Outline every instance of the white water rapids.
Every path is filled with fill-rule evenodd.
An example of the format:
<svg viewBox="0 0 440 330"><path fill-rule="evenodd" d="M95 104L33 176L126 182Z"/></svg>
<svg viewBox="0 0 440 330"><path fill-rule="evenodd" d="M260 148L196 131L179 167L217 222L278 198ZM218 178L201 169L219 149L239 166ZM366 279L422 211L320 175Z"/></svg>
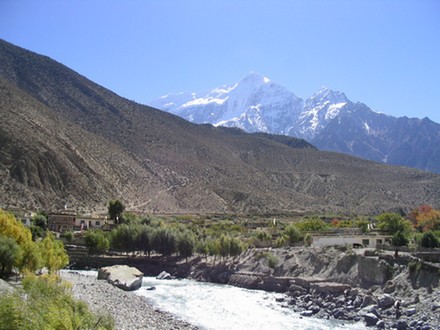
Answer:
<svg viewBox="0 0 440 330"><path fill-rule="evenodd" d="M226 285L198 282L191 280L158 280L152 277L143 277L143 287L134 293L147 297L157 308L171 313L182 319L203 329L227 330L234 329L247 330L268 329L272 330L283 329L308 329L312 330L327 329L366 329L362 323L354 323L303 317L288 307L283 307L281 303L276 302L276 297L283 297L283 294L270 293L262 291L244 289ZM150 291L146 289L155 286L155 290Z"/></svg>

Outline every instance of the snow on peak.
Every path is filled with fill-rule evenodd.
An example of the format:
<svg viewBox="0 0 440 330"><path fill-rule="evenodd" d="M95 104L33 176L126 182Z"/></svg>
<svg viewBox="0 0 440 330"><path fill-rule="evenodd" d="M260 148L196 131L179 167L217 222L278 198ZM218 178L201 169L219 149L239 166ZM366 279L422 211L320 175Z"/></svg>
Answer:
<svg viewBox="0 0 440 330"><path fill-rule="evenodd" d="M334 91L324 86L305 102L287 89L259 73L251 71L241 79L238 83L222 86L203 93L189 93L171 94L153 102L153 106L180 116L195 123L210 123L216 125L239 127L250 132L260 131L278 134L287 134L304 138L312 138L343 110L349 101L343 93Z"/></svg>

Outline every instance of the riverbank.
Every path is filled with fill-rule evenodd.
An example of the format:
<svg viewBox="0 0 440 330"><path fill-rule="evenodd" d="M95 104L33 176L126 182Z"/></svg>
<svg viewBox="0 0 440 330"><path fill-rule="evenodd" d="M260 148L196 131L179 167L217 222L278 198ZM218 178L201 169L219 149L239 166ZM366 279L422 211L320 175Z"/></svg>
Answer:
<svg viewBox="0 0 440 330"><path fill-rule="evenodd" d="M158 330L174 330L187 329L194 330L198 328L185 322L177 319L172 315L156 309L150 304L146 298L136 295L131 292L127 292L112 286L105 281L98 280L93 276L86 276L73 271L61 271L61 277L72 284L72 293L75 298L85 301L93 312L109 313L114 317L116 325L116 329L121 330L151 329Z"/></svg>
<svg viewBox="0 0 440 330"><path fill-rule="evenodd" d="M111 263L122 263L137 267L147 275L155 276L164 270L177 277L194 279L202 281L233 285L245 288L286 293L285 299L280 299L279 303L299 313L305 317L311 316L327 319L335 319L361 322L381 328L414 329L440 329L440 291L439 286L440 264L425 261L410 253L399 252L398 257L393 256L395 251L363 250L336 248L317 248L299 247L278 249L257 249L249 250L238 258L222 260L197 257L191 258L188 262L176 257L166 259L155 257L108 258L104 257L89 258L87 262L94 268ZM269 268L269 258L273 261Z"/></svg>

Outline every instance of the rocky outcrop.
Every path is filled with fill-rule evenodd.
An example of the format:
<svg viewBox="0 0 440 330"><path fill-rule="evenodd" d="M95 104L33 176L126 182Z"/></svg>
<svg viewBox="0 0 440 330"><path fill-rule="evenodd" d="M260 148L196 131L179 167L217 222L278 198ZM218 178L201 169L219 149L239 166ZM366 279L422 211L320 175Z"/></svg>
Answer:
<svg viewBox="0 0 440 330"><path fill-rule="evenodd" d="M98 279L106 280L111 284L126 291L133 291L139 289L142 285L143 273L136 268L123 265L114 265L116 266L104 267L99 269L98 274Z"/></svg>

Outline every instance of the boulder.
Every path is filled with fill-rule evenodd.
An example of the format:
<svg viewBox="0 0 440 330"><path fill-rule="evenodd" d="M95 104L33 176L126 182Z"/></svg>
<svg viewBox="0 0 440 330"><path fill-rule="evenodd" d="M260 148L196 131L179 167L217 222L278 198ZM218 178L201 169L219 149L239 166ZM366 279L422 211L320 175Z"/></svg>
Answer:
<svg viewBox="0 0 440 330"><path fill-rule="evenodd" d="M111 284L126 291L133 291L139 289L142 285L143 273L136 268L123 265L114 265L116 266L104 267L99 269L98 274L98 280L101 279L106 280Z"/></svg>
<svg viewBox="0 0 440 330"><path fill-rule="evenodd" d="M393 306L395 302L395 299L391 296L388 294L382 294L384 295L380 296L377 302L378 302L378 306L383 309L387 309Z"/></svg>

